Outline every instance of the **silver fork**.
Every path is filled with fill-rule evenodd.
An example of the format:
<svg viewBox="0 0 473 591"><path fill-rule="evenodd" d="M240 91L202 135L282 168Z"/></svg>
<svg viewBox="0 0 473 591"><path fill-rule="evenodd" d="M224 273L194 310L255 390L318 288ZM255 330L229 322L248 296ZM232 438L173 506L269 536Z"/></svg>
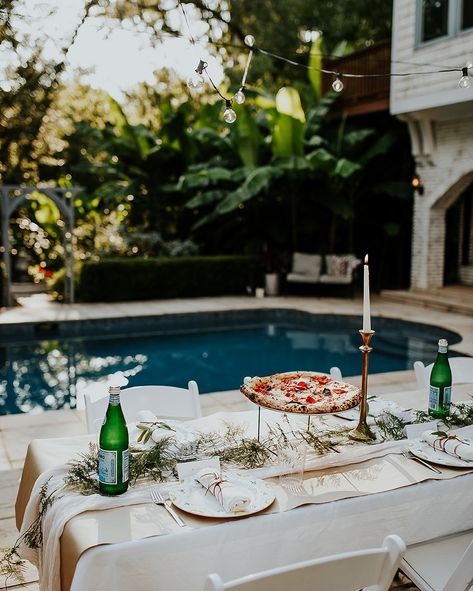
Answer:
<svg viewBox="0 0 473 591"><path fill-rule="evenodd" d="M401 452L404 457L411 460L416 461L421 464L438 474L442 474L442 472L438 469L427 462L418 457L413 454L408 450L404 450Z"/></svg>
<svg viewBox="0 0 473 591"><path fill-rule="evenodd" d="M152 488L150 493L152 500L155 504L162 505L169 513L180 527L184 527L185 524L178 514L174 511L170 505L170 501L164 498L164 497L158 488Z"/></svg>

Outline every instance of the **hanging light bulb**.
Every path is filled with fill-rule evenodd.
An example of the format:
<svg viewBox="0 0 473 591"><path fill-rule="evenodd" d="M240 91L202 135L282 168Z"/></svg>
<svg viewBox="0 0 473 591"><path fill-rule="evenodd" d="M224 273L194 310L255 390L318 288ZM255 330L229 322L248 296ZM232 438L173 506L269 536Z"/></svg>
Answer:
<svg viewBox="0 0 473 591"><path fill-rule="evenodd" d="M193 90L197 90L202 88L204 84L204 80L203 73L204 69L207 67L207 63L202 60L200 60L194 74L189 77L186 82L189 89Z"/></svg>
<svg viewBox="0 0 473 591"><path fill-rule="evenodd" d="M242 88L244 87L240 88L234 96L236 103L241 105L242 104L245 102L245 95L243 91L244 89Z"/></svg>
<svg viewBox="0 0 473 591"><path fill-rule="evenodd" d="M459 84L458 84L460 88L467 88L471 86L471 82L469 76L468 67L463 67L462 70L462 76L460 79Z"/></svg>
<svg viewBox="0 0 473 591"><path fill-rule="evenodd" d="M226 123L230 123L228 124L234 123L237 117L235 112L231 107L231 101L227 99L226 104L226 108L224 112L223 117Z"/></svg>
<svg viewBox="0 0 473 591"><path fill-rule="evenodd" d="M249 47L253 47L255 42L255 39L253 35L246 35L244 39L244 43Z"/></svg>
<svg viewBox="0 0 473 591"><path fill-rule="evenodd" d="M337 74L337 76L335 80L333 81L332 85L332 89L336 92L338 93L342 91L344 87L344 85L341 79L341 75Z"/></svg>

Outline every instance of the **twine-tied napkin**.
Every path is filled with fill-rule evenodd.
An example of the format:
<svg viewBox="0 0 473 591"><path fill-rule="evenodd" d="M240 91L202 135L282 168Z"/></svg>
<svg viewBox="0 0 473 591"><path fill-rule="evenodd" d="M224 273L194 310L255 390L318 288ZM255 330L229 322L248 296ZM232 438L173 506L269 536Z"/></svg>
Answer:
<svg viewBox="0 0 473 591"><path fill-rule="evenodd" d="M195 475L195 479L199 482L206 491L213 495L220 504L227 512L232 513L248 509L252 501L251 492L246 488L228 480L219 473L208 468L203 468Z"/></svg>
<svg viewBox="0 0 473 591"><path fill-rule="evenodd" d="M465 461L473 461L473 444L469 441L462 438L456 435L442 435L435 431L425 431L422 435L422 439L436 450L447 454Z"/></svg>

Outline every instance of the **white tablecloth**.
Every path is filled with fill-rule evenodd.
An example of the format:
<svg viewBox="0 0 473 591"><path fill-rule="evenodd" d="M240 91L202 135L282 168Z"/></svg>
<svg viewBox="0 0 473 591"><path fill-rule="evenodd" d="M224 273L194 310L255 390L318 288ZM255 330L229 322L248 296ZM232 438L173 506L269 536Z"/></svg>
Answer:
<svg viewBox="0 0 473 591"><path fill-rule="evenodd" d="M79 561L70 591L83 591L87 589L106 591L113 587L115 591L202 591L206 575L215 571L227 580L269 568L335 553L380 545L387 534L398 534L408 545L473 528L473 473L449 480L429 481L391 491L318 505L307 505L291 511L241 519L214 526L126 543L97 547L86 551ZM388 396L401 404L422 408L427 400L427 391L411 391ZM467 399L469 391L460 386L453 395L455 400Z"/></svg>
<svg viewBox="0 0 473 591"><path fill-rule="evenodd" d="M111 587L116 591L202 591L206 575L216 571L226 580L261 570L312 558L350 550L379 545L387 534L397 534L410 544L473 528L473 474L469 473L449 480L429 481L386 492L317 505L307 505L287 512L259 515L214 525L127 542L93 547L83 553L77 565L70 591L108 591ZM412 392L399 397L400 404L413 406L416 398L426 399L426 393ZM195 422L202 427L211 428L212 418L208 417ZM47 441L38 443L41 448L47 449ZM56 462L63 462L64 458L56 457ZM71 453L65 448L65 458ZM143 519L149 519L145 509ZM126 530L127 523L119 524Z"/></svg>
<svg viewBox="0 0 473 591"><path fill-rule="evenodd" d="M350 550L380 545L386 534L399 534L408 545L459 531L473 528L473 474L444 481L431 481L392 491L319 505L308 505L288 512L241 519L230 523L131 542L98 547L86 551L79 561L70 591L108 591L112 588L116 591L202 591L206 575L216 571L226 580L293 562Z"/></svg>

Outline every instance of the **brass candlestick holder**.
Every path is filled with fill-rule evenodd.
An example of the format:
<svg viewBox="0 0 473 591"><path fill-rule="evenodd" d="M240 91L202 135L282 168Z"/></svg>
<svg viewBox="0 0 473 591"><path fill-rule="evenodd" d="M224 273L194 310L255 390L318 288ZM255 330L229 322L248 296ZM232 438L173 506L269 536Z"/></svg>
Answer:
<svg viewBox="0 0 473 591"><path fill-rule="evenodd" d="M362 383L361 387L362 395L360 405L360 413L359 422L356 428L350 432L350 438L359 441L371 441L377 438L376 437L369 427L366 420L367 412L367 393L368 371L368 356L372 349L369 345L375 331L371 330L367 331L361 330L359 331L363 341L363 345L358 348L362 353Z"/></svg>

